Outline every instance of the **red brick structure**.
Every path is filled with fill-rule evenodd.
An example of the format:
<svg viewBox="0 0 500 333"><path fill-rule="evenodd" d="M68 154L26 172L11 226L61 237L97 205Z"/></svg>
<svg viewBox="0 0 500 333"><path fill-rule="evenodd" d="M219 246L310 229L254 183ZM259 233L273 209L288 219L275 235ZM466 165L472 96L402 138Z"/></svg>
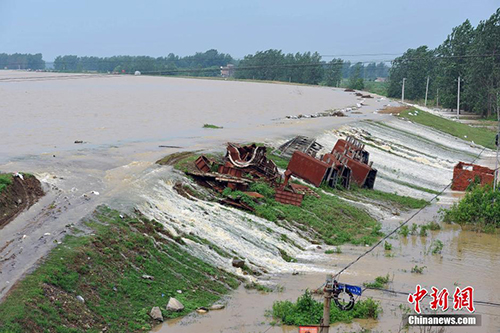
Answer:
<svg viewBox="0 0 500 333"><path fill-rule="evenodd" d="M470 184L477 178L479 179L481 185L489 184L493 184L494 178L494 170L478 165L463 162L459 162L455 167L453 173L453 181L451 189L458 191L465 191Z"/></svg>

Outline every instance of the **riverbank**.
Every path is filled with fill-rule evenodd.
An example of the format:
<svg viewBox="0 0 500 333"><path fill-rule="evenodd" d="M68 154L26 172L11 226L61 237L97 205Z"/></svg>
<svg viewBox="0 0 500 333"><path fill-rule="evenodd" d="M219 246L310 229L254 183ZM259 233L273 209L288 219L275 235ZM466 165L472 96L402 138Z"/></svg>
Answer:
<svg viewBox="0 0 500 333"><path fill-rule="evenodd" d="M265 142L275 147L297 134L314 137L326 147L332 148L338 138L350 135L370 144L367 148L379 174L375 190L427 200L449 183L453 167L458 160L468 161L480 152L481 148L451 136L420 125L374 112L390 102L379 98L367 99L357 114L341 117L286 119L287 114L311 114L333 108L342 108L361 102L355 95L334 89L236 82L186 80L169 78L121 77L107 80L91 78L85 80L14 83L6 87L9 97L0 101L11 116L20 111L29 126L41 126L46 134L35 145L30 145L33 139L21 133L17 140L11 140L0 154L6 171L31 170L50 190L34 209L22 214L2 230L0 241L8 245L0 253L3 258L0 283L1 296L6 294L12 284L37 265L39 259L63 241L64 236L82 225L82 218L91 215L102 203L132 217L135 208L149 220L155 220L175 239L183 238L185 245L178 244L185 253L229 274L267 286L282 284L286 293L269 293L262 299L256 290L231 293L241 305L204 315L193 313L157 328L162 331L174 329L179 332L220 331L231 331L226 324L237 322L239 331L259 331L267 320L263 313L270 307L260 300L295 299L306 289L321 286L325 274L335 272L366 250L365 246L340 245L340 254L336 246L312 244L296 226L280 225L257 216L215 203L179 195L175 186L186 177L171 167L159 166L153 163L166 155L183 151L221 151L226 142ZM427 236L413 235L391 239L393 252L376 251L358 266L345 274L345 280L357 285L393 271L397 276L392 285L396 290L410 290L423 281L453 288L454 283L495 286L491 278L500 274L496 264L499 251L494 239L461 231L452 225L443 227L441 231L429 231ZM393 204L378 205L376 198L365 200L331 193L344 202L368 211L371 217L382 222L382 233L392 230L412 212L393 213ZM363 322L363 326L387 331L398 326L401 318L392 302L383 302L384 313L378 322ZM438 204L424 208L426 212L414 223L427 223L438 218L437 210L457 200L461 194L449 192L441 196ZM444 242L443 257L425 254L435 239ZM497 301L495 290L477 287L477 299ZM248 271L233 267L230 260L234 256L244 258ZM422 275L410 273L415 265L427 266ZM204 123L214 123L225 128L216 130L202 128ZM51 128L54 119L60 119L65 128ZM485 326L493 329L498 322L485 318ZM53 93L49 100L42 96L46 88ZM45 106L38 111L28 104L40 103ZM297 261L289 262L282 257L282 251ZM268 332L282 332L282 327L274 327ZM248 292L255 301L253 308L249 302ZM476 273L478 263L484 268ZM19 128L12 127L9 136ZM194 191L204 191L194 185ZM209 119L215 113L217 120ZM77 139L85 143L74 144Z"/></svg>
<svg viewBox="0 0 500 333"><path fill-rule="evenodd" d="M41 183L33 175L27 174L21 174L17 173L16 176L9 174L0 174L0 229L16 218L21 212L28 209L40 199L44 194Z"/></svg>
<svg viewBox="0 0 500 333"><path fill-rule="evenodd" d="M66 236L36 270L12 288L7 298L0 306L0 332L40 332L44 331L71 332L125 332L147 331L160 321L152 319L150 313L153 307L159 307L165 320L185 315L200 307L209 307L222 296L239 285L239 281L235 277L192 256L181 248L182 240L174 238L156 222L140 216L124 215L101 205L84 223L85 230L74 229L71 235ZM166 307L171 297L181 302L184 308L179 311L169 311Z"/></svg>

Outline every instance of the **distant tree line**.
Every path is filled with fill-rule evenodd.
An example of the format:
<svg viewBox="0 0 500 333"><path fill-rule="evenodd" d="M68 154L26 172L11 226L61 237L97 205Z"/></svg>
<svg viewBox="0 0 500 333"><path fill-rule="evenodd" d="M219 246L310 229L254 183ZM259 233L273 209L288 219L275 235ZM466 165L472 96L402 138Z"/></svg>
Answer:
<svg viewBox="0 0 500 333"><path fill-rule="evenodd" d="M459 76L461 80L460 99L460 108L486 116L490 116L495 113L500 93L500 7L489 19L482 21L474 28L468 20L453 29L451 33L441 45L434 49L430 49L426 46L421 46L415 49L409 49L402 56L395 59L390 70L390 80L388 91L389 97L400 97L402 90L401 86L403 78L406 78L405 85L405 98L416 100L425 98L427 76L430 78L429 93L428 99L439 99L439 105L448 108L457 108L458 80Z"/></svg>
<svg viewBox="0 0 500 333"><path fill-rule="evenodd" d="M256 52L255 54L246 56L240 61L236 70L235 77L241 79L249 79L279 81L284 81L311 84L322 84L330 86L338 86L342 79L350 78L349 85L356 89L362 89L362 83L364 79L373 80L378 77L387 77L389 68L385 63L371 63L366 66L362 63L357 63L353 65L338 58L335 58L328 62L324 61L318 52L292 53L285 54L281 50L271 49L269 50Z"/></svg>
<svg viewBox="0 0 500 333"><path fill-rule="evenodd" d="M41 53L33 54L22 54L18 53L12 54L0 53L0 69L30 69L32 70L45 69L45 61L41 58L43 58Z"/></svg>
<svg viewBox="0 0 500 333"><path fill-rule="evenodd" d="M361 89L363 79L372 80L378 77L387 77L389 68L385 63L371 63L366 66L361 63L352 64L341 59L334 59L326 63L317 52L308 52L292 54L285 54L280 50L272 49L245 56L243 60L236 60L228 54L221 53L213 49L205 52L200 52L191 56L181 57L171 53L166 57L130 56L96 57L81 57L74 55L57 56L54 63L54 69L58 71L77 72L86 72L90 71L103 72L119 72L132 73L136 71L143 73L165 75L220 76L220 68L229 64L235 65L235 77L239 79L246 79L284 81L312 84L322 84L337 87L342 79L353 78L349 82L357 82L356 89Z"/></svg>
<svg viewBox="0 0 500 333"><path fill-rule="evenodd" d="M366 65L360 62L354 63L335 58L328 62L323 60L318 52L290 53L286 54L279 50L260 51L246 56L241 60L236 60L228 54L220 53L214 49L203 52L199 52L193 55L181 57L172 53L165 57L135 56L122 56L102 57L69 55L59 56L54 60L53 70L64 72L103 72L133 73L137 71L147 74L217 77L221 75L220 68L232 63L235 67L235 77L241 79L269 80L311 84L319 84L338 87L343 79L348 79L348 86L355 89L363 89L365 80L373 80L379 77L388 77L389 67L384 63L370 63ZM41 54L17 54L9 55L0 53L0 68L17 69L45 69L45 64Z"/></svg>
<svg viewBox="0 0 500 333"><path fill-rule="evenodd" d="M236 61L228 54L220 53L216 50L212 49L205 52L199 52L194 55L182 57L176 55L172 53L165 57L133 56L123 56L101 57L85 56L81 57L73 55L58 56L54 62L54 69L58 71L79 72L91 71L102 72L121 72L132 73L136 71L153 74L175 75L216 76L220 75L220 67Z"/></svg>

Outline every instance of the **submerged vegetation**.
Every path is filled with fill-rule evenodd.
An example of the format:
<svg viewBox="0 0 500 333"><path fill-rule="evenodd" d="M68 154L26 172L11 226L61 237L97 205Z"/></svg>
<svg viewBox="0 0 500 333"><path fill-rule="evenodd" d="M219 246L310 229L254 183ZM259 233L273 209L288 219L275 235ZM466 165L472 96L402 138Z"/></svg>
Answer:
<svg viewBox="0 0 500 333"><path fill-rule="evenodd" d="M364 286L368 288L375 289L382 289L386 287L390 280L389 274L385 275L387 276L380 276L376 277L374 282L366 283L364 283Z"/></svg>
<svg viewBox="0 0 500 333"><path fill-rule="evenodd" d="M203 125L203 128L216 129L221 129L224 127L220 126L219 126L211 124L206 123L206 124Z"/></svg>
<svg viewBox="0 0 500 333"><path fill-rule="evenodd" d="M495 149L495 132L485 128L480 128L474 127L451 120L423 111L414 108L401 112L400 116L407 118L414 122L427 126L459 138L463 140L476 143L491 149ZM418 113L414 112L417 110Z"/></svg>
<svg viewBox="0 0 500 333"><path fill-rule="evenodd" d="M319 325L323 314L323 303L315 300L310 292L306 291L303 295L298 298L296 302L286 301L278 301L273 304L271 314L274 319L285 325ZM332 303L330 310L330 323L342 322L349 323L354 319L367 318L377 319L382 310L379 303L370 298L362 299L356 302L353 309L349 311L342 311Z"/></svg>
<svg viewBox="0 0 500 333"><path fill-rule="evenodd" d="M494 191L492 187L488 185L484 186L474 186L467 192L465 196L460 202L456 203L450 208L444 211L443 221L450 223L454 222L463 226L471 226L475 229L482 231L491 232L498 230L500 227L500 191L498 190Z"/></svg>
<svg viewBox="0 0 500 333"><path fill-rule="evenodd" d="M239 284L235 277L206 263L184 251L178 242L183 240L170 238L160 223L140 217L122 216L119 212L100 206L86 224L94 230L92 234L80 236L68 236L50 254L38 268L15 286L0 307L0 332L72 332L95 331L124 332L149 331L154 323L149 314L152 307L159 306L165 319L184 315L202 306L208 307L226 293ZM171 297L175 297L185 306L184 310L177 312L166 311L166 305Z"/></svg>

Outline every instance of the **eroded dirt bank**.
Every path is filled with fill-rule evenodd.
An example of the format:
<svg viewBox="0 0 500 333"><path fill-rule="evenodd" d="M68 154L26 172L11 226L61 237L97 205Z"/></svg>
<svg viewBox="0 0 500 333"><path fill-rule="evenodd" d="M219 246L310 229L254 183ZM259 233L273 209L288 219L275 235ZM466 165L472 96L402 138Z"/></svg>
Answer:
<svg viewBox="0 0 500 333"><path fill-rule="evenodd" d="M0 230L19 215L23 211L28 209L40 199L44 194L40 181L35 177L31 175L24 175L12 177L12 183L5 188L0 194Z"/></svg>
<svg viewBox="0 0 500 333"><path fill-rule="evenodd" d="M2 265L0 291L2 295L67 233L102 202L124 212L137 208L145 215L158 221L173 234L178 230L192 237L184 240L183 250L195 257L241 277L245 273L231 266L230 260L194 237L214 241L226 252L234 253L266 268L267 273L258 278L260 283L281 283L289 290L276 297L292 299L305 288L320 286L325 273L335 271L364 250L363 246L344 246L341 254L324 254L328 247L319 249L296 230L277 227L274 223L237 210L201 201L193 202L179 195L173 187L184 176L168 167L159 167L152 163L165 155L182 150L222 150L226 141L246 142L253 141L274 145L296 134L314 136L329 148L341 135L352 134L371 143L369 150L380 175L375 188L426 199L450 181L453 164L458 160L470 160L481 148L460 140L393 117L374 113L387 100L371 99L355 115L339 118L284 119L287 114L310 114L326 108L347 107L360 101L353 95L329 88L301 87L281 85L277 92L272 85L235 82L230 94L224 89L233 86L232 82L194 84L198 80L143 78L116 78L96 82L91 79L79 81L42 83L30 82L24 86L8 88L13 95L21 96L36 104L47 86L53 97L40 99L47 106L37 114L38 119L56 118L63 112L61 128L53 128L53 123L43 120L40 126L53 130L35 146L30 146L30 138L24 137L19 143L11 139L7 151L0 151L4 170L33 170L50 188L48 195L40 200L40 209L24 213L0 232L0 241L7 245L0 255L9 253ZM379 251L366 263L346 273L351 282L361 283L395 271L394 290L410 289L423 281L452 289L454 283L494 286L491 276L498 276L498 251L493 238L462 231L454 226L443 226L443 230L424 237L417 235L392 239L394 256ZM385 295L374 295L384 302L384 315L379 322L360 323L365 327L386 331L397 330L401 317L397 307L406 301ZM240 332L263 331L264 312L273 299L272 293L267 303L251 307L243 304L240 311L247 311L252 318L243 315L237 325ZM361 206L383 222L383 231L391 230L407 215L397 216L388 208L361 201ZM197 332L206 327L226 331L227 326L220 326L201 317L199 326L185 321L169 324L180 330ZM499 327L496 309L483 310L487 329ZM442 256L429 255L427 250L436 238L445 243ZM487 287L478 292L478 299L496 301L498 293ZM434 208L448 205L460 196L449 191ZM208 315L231 323L238 312L224 312ZM276 248L282 248L298 260L293 263L284 261ZM201 129L203 121L225 126L220 130ZM438 219L434 210L415 223L424 223ZM427 266L423 275L410 273L414 265ZM15 110L14 98L2 99L10 110ZM25 102L22 107L28 116L36 110ZM245 294L238 293L234 300L245 303ZM77 139L90 142L79 146L72 144ZM78 91L84 91L97 99L80 96ZM121 101L124 86L130 96ZM278 234L283 234L297 245L287 242ZM289 328L274 327L271 331L280 332ZM248 118L256 108L260 110L254 118ZM243 98L230 100L234 94ZM196 101L186 96L199 96ZM107 125L99 128L100 120ZM113 97L106 101L109 91ZM216 122L210 119L216 113ZM112 119L121 119L114 125ZM16 156L16 147L22 154ZM212 110L206 114L205 106ZM162 330L173 329L165 325ZM95 116L95 121L85 122Z"/></svg>

